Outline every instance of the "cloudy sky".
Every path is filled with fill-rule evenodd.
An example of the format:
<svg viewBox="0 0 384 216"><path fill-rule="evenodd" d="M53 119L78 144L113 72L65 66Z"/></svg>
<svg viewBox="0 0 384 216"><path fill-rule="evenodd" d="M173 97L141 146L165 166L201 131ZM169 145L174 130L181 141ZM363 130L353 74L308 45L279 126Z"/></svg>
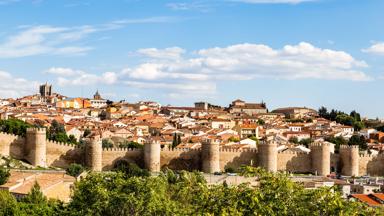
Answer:
<svg viewBox="0 0 384 216"><path fill-rule="evenodd" d="M194 102L203 100L220 105L226 105L237 98L252 102L265 101L270 109L285 106L306 106L316 108L322 105L347 111L355 109L366 116L384 118L384 101L382 97L384 90L384 1L380 0L200 0L193 1L163 0L102 0L98 1L72 0L0 0L0 98L16 97L37 92L37 84L47 82L52 83L56 92L66 95L91 97L98 88L104 97L114 100L124 99L131 102L142 100L155 100L163 104L190 105Z"/></svg>

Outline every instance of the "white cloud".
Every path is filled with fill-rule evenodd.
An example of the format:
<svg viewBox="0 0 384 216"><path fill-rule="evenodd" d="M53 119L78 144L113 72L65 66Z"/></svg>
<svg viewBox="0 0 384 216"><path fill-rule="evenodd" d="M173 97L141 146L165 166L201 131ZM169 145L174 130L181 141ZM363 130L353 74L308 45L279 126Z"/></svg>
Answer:
<svg viewBox="0 0 384 216"><path fill-rule="evenodd" d="M138 52L152 57L148 61L131 68L126 68L117 73L113 72L108 72L98 75L67 68L55 68L47 70L54 74L58 75L58 83L63 86L68 85L87 85L92 84L125 85L135 88L144 89L163 89L171 95L188 95L199 96L211 95L216 92L216 84L222 80L280 79L292 80L303 79L336 80L367 81L373 79L362 70L368 66L365 62L356 59L346 52L319 48L305 42L294 45L287 45L278 50L263 44L240 44L224 47L216 47L192 51L192 58L179 54L170 56L178 58L158 58L169 54L158 54L174 49L142 49ZM76 74L76 76L66 77L61 74ZM185 53L180 47L182 51L175 53Z"/></svg>
<svg viewBox="0 0 384 216"><path fill-rule="evenodd" d="M25 79L19 78L12 76L10 72L2 71L0 69L0 98L11 98L9 97L15 98L31 94L31 92L36 92L37 90L38 82L34 81L30 81Z"/></svg>
<svg viewBox="0 0 384 216"><path fill-rule="evenodd" d="M173 17L147 17L149 18L135 19L127 19L115 21L100 25L89 25L69 27L60 27L43 25L35 26L22 26L20 31L14 34L9 36L0 42L0 58L14 58L46 54L61 55L68 55L72 56L81 55L85 55L90 50L95 49L91 46L85 45L83 40L93 34L100 32L109 31L125 27L126 25L133 24L155 23L168 22L172 21Z"/></svg>
<svg viewBox="0 0 384 216"><path fill-rule="evenodd" d="M169 64L165 63L144 63L133 69L127 68L122 71L123 74L128 75L129 78L147 80L170 79L178 79L195 80L197 81L202 80L206 80L210 77L209 76L205 74L193 73L181 73L172 71Z"/></svg>
<svg viewBox="0 0 384 216"><path fill-rule="evenodd" d="M85 72L72 77L68 77L58 76L57 81L58 85L63 86L82 86L91 85L102 84L111 85L116 83L118 75L116 73L112 72L106 72L100 75L85 73ZM75 71L77 70L70 69L70 70Z"/></svg>
<svg viewBox="0 0 384 216"><path fill-rule="evenodd" d="M13 58L46 54L83 54L91 48L88 47L68 45L67 46L68 42L73 42L73 38L63 38L63 35L70 33L74 30L73 29L60 27L46 26L33 26L27 28L15 35L9 37L7 40L0 44L0 58Z"/></svg>
<svg viewBox="0 0 384 216"><path fill-rule="evenodd" d="M151 58L168 59L178 59L182 56L181 55L185 53L185 50L179 47L169 47L171 48L159 49L155 48L151 48L139 49L137 52L137 53Z"/></svg>
<svg viewBox="0 0 384 216"><path fill-rule="evenodd" d="M366 49L362 49L363 52L375 54L384 55L384 42L380 42L373 44L373 45Z"/></svg>
<svg viewBox="0 0 384 216"><path fill-rule="evenodd" d="M45 73L51 74L59 76L73 76L85 74L85 72L81 70L77 70L70 68L54 67L52 67L45 71Z"/></svg>
<svg viewBox="0 0 384 216"><path fill-rule="evenodd" d="M196 1L192 2L177 2L167 3L166 6L172 10L178 11L182 11L193 10L203 12L207 12L210 10L210 6L207 4L199 1Z"/></svg>
<svg viewBox="0 0 384 216"><path fill-rule="evenodd" d="M196 51L197 57L193 58L183 58L176 61L165 61L144 63L132 69L124 69L125 73L131 78L145 80L173 79L190 80L243 80L259 78L290 79L317 79L336 80L340 79L360 81L370 80L371 78L362 71L360 69L368 66L365 62L354 59L351 55L345 52L318 48L306 42L302 42L296 45L287 45L280 49L274 49L266 45L260 44L239 44L221 48L219 47L204 49Z"/></svg>
<svg viewBox="0 0 384 216"><path fill-rule="evenodd" d="M257 4L297 4L307 2L311 2L316 1L318 0L232 0L230 1L246 3Z"/></svg>

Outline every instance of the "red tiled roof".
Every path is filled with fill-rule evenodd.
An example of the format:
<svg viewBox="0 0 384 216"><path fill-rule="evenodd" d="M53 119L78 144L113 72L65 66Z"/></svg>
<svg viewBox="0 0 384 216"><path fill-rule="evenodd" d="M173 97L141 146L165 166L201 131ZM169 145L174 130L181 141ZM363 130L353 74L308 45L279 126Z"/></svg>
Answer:
<svg viewBox="0 0 384 216"><path fill-rule="evenodd" d="M377 206L382 204L373 199L368 195L364 194L352 194L351 196L359 200L360 201L365 203L371 206Z"/></svg>

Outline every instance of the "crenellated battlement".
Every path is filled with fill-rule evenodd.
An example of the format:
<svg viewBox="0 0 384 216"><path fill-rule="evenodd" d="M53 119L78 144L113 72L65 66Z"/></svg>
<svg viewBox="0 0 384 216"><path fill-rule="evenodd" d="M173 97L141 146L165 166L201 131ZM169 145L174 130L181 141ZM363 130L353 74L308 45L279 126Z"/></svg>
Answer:
<svg viewBox="0 0 384 216"><path fill-rule="evenodd" d="M320 149L324 147L329 147L334 144L326 142L324 142L320 143L320 142L316 143L311 143L309 147L311 148L309 149Z"/></svg>
<svg viewBox="0 0 384 216"><path fill-rule="evenodd" d="M340 145L340 150L346 150L355 149L359 149L359 146L355 145L350 145L352 146L348 145Z"/></svg>
<svg viewBox="0 0 384 216"><path fill-rule="evenodd" d="M99 136L93 136L89 138L88 138L90 142L101 142L102 140L103 139Z"/></svg>
<svg viewBox="0 0 384 216"><path fill-rule="evenodd" d="M257 149L251 149L247 148L241 149L225 148L222 148L218 151L223 152L252 152L256 153L257 151Z"/></svg>
<svg viewBox="0 0 384 216"><path fill-rule="evenodd" d="M215 140L208 140L203 142L200 148L169 148L169 146L162 148L159 142L150 139L144 144L144 148L102 148L101 140L99 136L85 139L85 145L81 146L46 139L46 128L28 128L26 137L0 132L0 154L7 155L26 160L35 166L50 166L65 167L74 162L79 163L84 163L94 171L108 170L112 167L114 162L120 158L137 161L144 157L145 164L148 169L156 172L160 166L180 167L189 169L203 167L204 172L214 172L222 170L229 164L236 167L256 161L256 165L263 167L271 171L282 170L310 172L315 172L320 175L329 175L331 166L340 166L343 175L357 176L372 173L383 176L383 169L384 154L375 155L360 151L358 146L341 145L339 154L331 155L333 144L326 142L317 142L310 145L311 152L296 151L288 149L282 152L277 151L278 144L272 141L263 141L258 145L258 149L236 149L221 145Z"/></svg>
<svg viewBox="0 0 384 216"><path fill-rule="evenodd" d="M306 153L308 152L299 151L295 151L285 150L287 151L279 152L278 155L309 155L310 153L311 152Z"/></svg>
<svg viewBox="0 0 384 216"><path fill-rule="evenodd" d="M196 151L200 151L200 149L183 148L162 148L161 151L164 152L185 152Z"/></svg>
<svg viewBox="0 0 384 216"><path fill-rule="evenodd" d="M136 148L103 148L103 151L110 152L132 152L143 151L142 149Z"/></svg>
<svg viewBox="0 0 384 216"><path fill-rule="evenodd" d="M29 133L46 133L46 128L39 128L35 127L33 128L27 128L26 132Z"/></svg>
<svg viewBox="0 0 384 216"><path fill-rule="evenodd" d="M367 153L360 153L359 156L361 158L376 158L382 155L383 154L375 155Z"/></svg>
<svg viewBox="0 0 384 216"><path fill-rule="evenodd" d="M1 137L2 136L5 136L17 139L18 138L23 138L21 136L9 133L4 132L0 132Z"/></svg>

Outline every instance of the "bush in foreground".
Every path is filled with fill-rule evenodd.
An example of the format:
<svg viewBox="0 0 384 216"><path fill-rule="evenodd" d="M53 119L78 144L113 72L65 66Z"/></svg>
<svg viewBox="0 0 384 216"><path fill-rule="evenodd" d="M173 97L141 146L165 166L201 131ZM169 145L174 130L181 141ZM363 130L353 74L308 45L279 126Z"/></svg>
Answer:
<svg viewBox="0 0 384 216"><path fill-rule="evenodd" d="M333 192L333 188L323 188L315 190L306 190L299 184L294 183L284 174L280 173L272 174L258 168L244 167L239 170L241 175L248 176L257 176L260 184L256 189L244 183L238 186L228 186L227 184L208 186L204 177L198 172L183 172L178 173L168 170L164 171L158 176L136 176L131 173L129 178L126 173L121 172L99 173L92 173L83 180L76 183L74 188L72 200L68 205L64 206L60 203L45 200L35 191L33 196L38 197L39 203L28 203L24 200L17 202L5 194L0 194L0 207L6 206L6 211L10 212L22 208L26 205L33 205L28 211L28 215L94 215L98 216L137 215L380 215L380 209L374 209L357 202L352 202L342 199L339 193Z"/></svg>

